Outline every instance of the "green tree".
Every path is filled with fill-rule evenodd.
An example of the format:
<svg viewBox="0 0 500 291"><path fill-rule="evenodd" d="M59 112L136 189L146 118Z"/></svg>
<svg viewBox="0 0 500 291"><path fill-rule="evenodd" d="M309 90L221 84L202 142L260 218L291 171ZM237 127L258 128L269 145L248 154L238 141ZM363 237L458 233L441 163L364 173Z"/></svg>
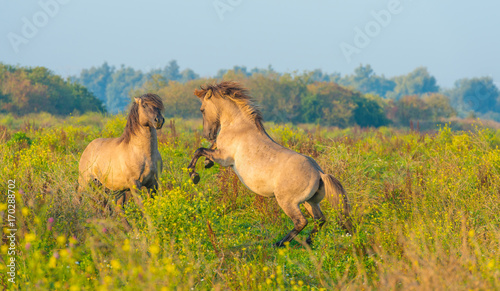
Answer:
<svg viewBox="0 0 500 291"><path fill-rule="evenodd" d="M376 94L380 96L385 96L394 89L396 85L394 81L386 79L384 75L380 76L376 75L370 65L365 66L361 65L357 68L356 68L353 75L348 75L343 78L337 79L337 82L342 85L355 89L363 93Z"/></svg>
<svg viewBox="0 0 500 291"><path fill-rule="evenodd" d="M330 75L329 75L325 73L320 69L317 69L310 72L306 73L309 77L311 81L316 82L329 82L330 80Z"/></svg>
<svg viewBox="0 0 500 291"><path fill-rule="evenodd" d="M380 126L388 124L388 120L385 115L385 103L378 95L370 94L364 95L359 92L350 90L333 82L316 82L308 85L308 91L302 100L302 118L303 122L344 127L355 125L366 126Z"/></svg>
<svg viewBox="0 0 500 291"><path fill-rule="evenodd" d="M107 110L112 113L117 113L122 111L126 109L130 102L129 92L133 89L140 86L144 83L146 79L141 71L137 71L130 67L125 67L123 64L120 69L116 70L112 76L111 82L108 85L106 89L106 97L107 95L106 106Z"/></svg>
<svg viewBox="0 0 500 291"><path fill-rule="evenodd" d="M165 80L170 81L180 81L182 77L181 73L180 72L180 68L176 60L172 60L171 62L162 69L154 69L150 71L147 75L149 76L158 75L162 76Z"/></svg>
<svg viewBox="0 0 500 291"><path fill-rule="evenodd" d="M33 112L47 112L59 115L65 115L76 111L80 112L91 111L103 111L102 102L80 85L74 84L54 74L46 68L42 67L29 68L17 67L12 67L0 65L0 94L1 98L0 103L2 112L10 112L21 115Z"/></svg>
<svg viewBox="0 0 500 291"><path fill-rule="evenodd" d="M198 79L200 78L198 74L196 74L193 70L189 69L186 69L181 72L181 77L179 81L182 83L185 83L192 80Z"/></svg>
<svg viewBox="0 0 500 291"><path fill-rule="evenodd" d="M395 108L394 120L395 120L397 124L404 126L409 126L411 121L429 120L432 115L432 112L428 105L419 96L415 95L411 95L409 96L405 96L394 102Z"/></svg>
<svg viewBox="0 0 500 291"><path fill-rule="evenodd" d="M393 78L396 85L394 88L393 92L388 93L386 97L396 100L404 96L413 95L421 95L427 93L439 92L439 89L435 77L431 76L426 67L420 67L406 75L400 76Z"/></svg>
<svg viewBox="0 0 500 291"><path fill-rule="evenodd" d="M112 113L116 113L125 109L130 101L129 94L132 90L138 88L147 80L153 76L160 75L166 81L176 81L185 82L200 78L195 72L187 68L181 72L177 61L173 60L163 68L151 70L145 74L130 67L121 66L118 70L113 66L110 67L106 62L99 67L93 67L89 69L84 69L78 77L74 77L71 79L86 87L105 103L108 110Z"/></svg>
<svg viewBox="0 0 500 291"><path fill-rule="evenodd" d="M346 127L354 123L354 111L357 106L353 98L353 92L337 84L328 82L317 82L307 85L308 93L302 101L303 113L303 118L304 122L312 122L324 125Z"/></svg>
<svg viewBox="0 0 500 291"><path fill-rule="evenodd" d="M500 105L498 101L500 95L498 87L494 83L492 78L488 77L481 77L483 78L461 79L456 81L452 89L444 92L444 93L450 97L453 106L458 112L461 117L465 117L470 112L485 113L489 111L500 112Z"/></svg>
<svg viewBox="0 0 500 291"><path fill-rule="evenodd" d="M375 94L367 94L363 95L359 94L354 94L353 99L357 107L354 110L354 120L357 125L364 127L378 127L390 124L390 122L385 113L387 105L387 102L385 101L379 96Z"/></svg>
<svg viewBox="0 0 500 291"><path fill-rule="evenodd" d="M448 118L456 115L457 113L455 109L451 106L450 99L446 96L442 94L436 93L429 93L422 96L422 100L427 104L430 111L430 119L434 120L438 120L442 118Z"/></svg>
<svg viewBox="0 0 500 291"><path fill-rule="evenodd" d="M200 102L194 94L194 90L207 83L208 82L213 82L213 80L208 79L197 79L182 83L174 81L169 81L167 85L161 88L157 91L159 96L162 98L165 108L164 116L171 117L196 118L201 118L200 110Z"/></svg>
<svg viewBox="0 0 500 291"><path fill-rule="evenodd" d="M62 114L70 114L77 106L75 98L72 94L72 90L69 85L64 79L57 75L52 74L47 68L41 67L35 67L35 68L27 70L28 74L27 75L28 79L34 84L41 84L46 87L47 101L50 105L44 105L46 111L50 106L54 107L51 113ZM72 96L69 99L68 96Z"/></svg>
<svg viewBox="0 0 500 291"><path fill-rule="evenodd" d="M243 82L250 90L252 95L261 106L264 117L266 120L278 122L300 122L301 112L301 100L307 91L307 77L303 76L293 76L290 74L285 74L281 76L277 74L266 76L262 74L254 74L249 78L244 78L244 74L239 74L240 78L243 77Z"/></svg>
<svg viewBox="0 0 500 291"><path fill-rule="evenodd" d="M134 88L130 90L129 95L132 99L135 97L148 93L153 93L157 94L159 90L167 86L169 82L162 75L158 74L155 74L151 76L139 87Z"/></svg>
<svg viewBox="0 0 500 291"><path fill-rule="evenodd" d="M79 77L73 78L73 80L77 82L86 87L89 91L93 92L96 97L103 102L107 102L107 98L106 91L108 84L112 81L112 76L115 71L115 67L111 67L105 62L99 67L91 67L90 69L86 69L82 70Z"/></svg>
<svg viewBox="0 0 500 291"><path fill-rule="evenodd" d="M11 112L22 115L27 113L43 111L54 113L55 111L54 105L49 100L49 96L47 90L47 86L39 83L33 83L28 77L28 71L20 69L12 72L8 71L4 72L3 80L1 86L2 94L8 96L3 100L8 100L9 103L3 105L4 111Z"/></svg>
<svg viewBox="0 0 500 291"><path fill-rule="evenodd" d="M103 102L99 99L95 98L97 97L85 87L77 83L72 83L68 85L71 90L72 94L74 97L74 102L75 106L73 111L77 111L81 113L89 111L96 112L106 112Z"/></svg>
<svg viewBox="0 0 500 291"><path fill-rule="evenodd" d="M247 88L251 90L251 95L256 101L259 105L262 112L265 120L270 121L276 121L276 117L281 114L279 114L280 109L276 106L278 97L279 99L281 95L279 84L279 75L267 76L263 74L257 73L248 78L243 79L243 75L239 75L239 78L242 78L242 82Z"/></svg>

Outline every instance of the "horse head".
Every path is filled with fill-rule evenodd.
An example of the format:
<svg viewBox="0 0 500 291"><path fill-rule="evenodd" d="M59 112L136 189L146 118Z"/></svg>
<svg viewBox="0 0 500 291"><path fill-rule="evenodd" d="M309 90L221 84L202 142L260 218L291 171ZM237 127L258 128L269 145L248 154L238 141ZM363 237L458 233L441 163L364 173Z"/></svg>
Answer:
<svg viewBox="0 0 500 291"><path fill-rule="evenodd" d="M211 89L200 90L196 90L195 93L201 101L202 103L200 110L203 116L203 135L207 140L211 141L215 141L218 132L220 127L220 117L217 106L215 104L212 97L213 93Z"/></svg>
<svg viewBox="0 0 500 291"><path fill-rule="evenodd" d="M161 129L163 125L165 120L161 112L163 109L163 104L161 100L158 95L154 94L145 94L140 97L133 98L137 107L138 117L139 124L143 126L148 126L153 127L157 129Z"/></svg>

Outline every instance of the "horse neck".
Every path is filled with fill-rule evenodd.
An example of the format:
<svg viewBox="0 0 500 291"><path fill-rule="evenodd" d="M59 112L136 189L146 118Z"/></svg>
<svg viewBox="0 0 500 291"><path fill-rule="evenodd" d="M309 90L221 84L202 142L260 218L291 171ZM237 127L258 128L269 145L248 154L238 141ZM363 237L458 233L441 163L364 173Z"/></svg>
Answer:
<svg viewBox="0 0 500 291"><path fill-rule="evenodd" d="M234 128L236 129L240 129L241 134L249 134L262 133L262 131L257 126L254 120L246 115L237 105L229 101L225 100L223 101L228 103L218 108L225 108L220 114L220 120L221 132L225 129L230 129ZM267 133L263 132L267 137Z"/></svg>
<svg viewBox="0 0 500 291"><path fill-rule="evenodd" d="M136 132L131 137L129 144L139 147L143 150L147 152L151 152L157 150L158 146L157 137L157 132L154 127L146 126L139 126Z"/></svg>

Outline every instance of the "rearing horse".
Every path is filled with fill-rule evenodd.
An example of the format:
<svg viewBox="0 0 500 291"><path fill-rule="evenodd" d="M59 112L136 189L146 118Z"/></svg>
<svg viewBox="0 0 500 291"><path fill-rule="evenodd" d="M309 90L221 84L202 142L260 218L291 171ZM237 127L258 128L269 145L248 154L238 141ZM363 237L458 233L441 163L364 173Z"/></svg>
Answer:
<svg viewBox="0 0 500 291"><path fill-rule="evenodd" d="M157 129L161 129L164 123L164 118L160 112L165 108L159 96L155 94L145 94L140 97L136 98L128 116L125 130L121 137L113 138L99 138L92 141L83 152L79 164L79 192L82 192L89 183L101 185L116 195L117 212L122 213L122 208L131 193L140 208L141 202L136 192L145 186L152 196L158 190L158 176L162 169L162 159L158 150ZM128 230L130 226L123 216L122 221Z"/></svg>
<svg viewBox="0 0 500 291"><path fill-rule="evenodd" d="M201 111L203 118L203 136L215 144L210 148L201 148L197 149L191 162L188 167L191 177L195 182L199 182L199 176L194 170L198 159L202 156L225 167L231 167L244 185L257 194L267 197L275 197L282 210L293 220L294 227L287 235L274 245L281 246L295 238L305 227L309 223L300 210L300 206L303 202L306 209L318 223L314 228L306 241L309 245L312 241L312 237L326 221L325 217L320 208L320 202L327 196L339 215L341 224L347 231L352 231L352 225L349 216L350 208L347 196L340 182L331 175L325 174L317 163L311 158L286 148L276 143L266 132L262 124L262 116L260 112L253 104L251 98L239 83L226 81L215 85L208 85L194 92L202 102Z"/></svg>

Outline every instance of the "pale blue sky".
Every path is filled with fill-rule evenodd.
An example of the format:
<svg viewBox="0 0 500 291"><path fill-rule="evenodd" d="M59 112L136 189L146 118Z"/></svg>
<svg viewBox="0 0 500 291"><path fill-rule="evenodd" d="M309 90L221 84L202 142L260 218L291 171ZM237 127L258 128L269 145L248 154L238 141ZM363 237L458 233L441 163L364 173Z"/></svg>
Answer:
<svg viewBox="0 0 500 291"><path fill-rule="evenodd" d="M320 68L327 72L351 73L360 63L371 64L375 71L388 77L407 73L419 66L426 66L441 86L450 87L456 79L467 77L492 76L496 82L500 81L500 16L500 1L401 0L399 5L393 0L357 0L274 1L252 0L195 0L175 1L61 0L57 10L45 19L40 3L48 3L55 0L32 1L0 0L0 62L32 66L45 66L62 75L78 74L82 68L100 65L105 61L116 66L122 64L144 70L165 65L174 58L182 68L189 67L203 76L214 75L218 69L242 65L249 67L266 67L270 64L278 71L310 70ZM367 25L372 29L369 44L353 53L349 63L341 50L341 43L355 46L356 26L364 31ZM392 14L386 26L374 25L372 11L388 10L390 5L397 5L397 14ZM33 23L33 17L38 18L38 31L23 36L23 17ZM213 4L233 6L221 18ZM16 53L11 41L14 37L19 42Z"/></svg>

